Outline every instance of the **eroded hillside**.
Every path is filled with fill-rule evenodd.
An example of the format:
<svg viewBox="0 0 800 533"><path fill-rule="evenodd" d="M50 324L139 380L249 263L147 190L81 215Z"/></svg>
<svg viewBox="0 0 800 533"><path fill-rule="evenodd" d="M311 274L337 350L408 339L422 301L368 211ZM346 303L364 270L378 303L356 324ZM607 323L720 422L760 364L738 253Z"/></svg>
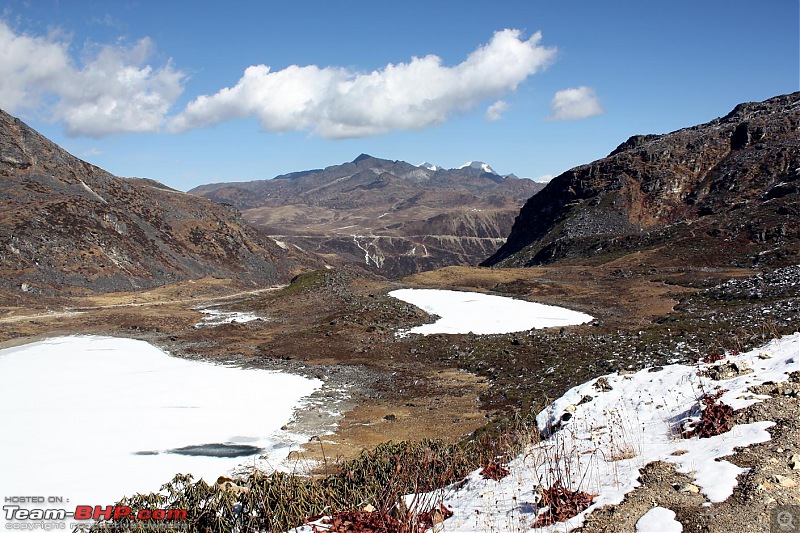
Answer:
<svg viewBox="0 0 800 533"><path fill-rule="evenodd" d="M208 276L236 279L244 283L269 284L288 281L300 268L321 265L320 260L299 252L285 250L264 234L248 226L236 209L171 189L153 180L120 178L74 157L15 118L0 111L0 281L13 294L69 294L72 290L102 292L139 289Z"/></svg>

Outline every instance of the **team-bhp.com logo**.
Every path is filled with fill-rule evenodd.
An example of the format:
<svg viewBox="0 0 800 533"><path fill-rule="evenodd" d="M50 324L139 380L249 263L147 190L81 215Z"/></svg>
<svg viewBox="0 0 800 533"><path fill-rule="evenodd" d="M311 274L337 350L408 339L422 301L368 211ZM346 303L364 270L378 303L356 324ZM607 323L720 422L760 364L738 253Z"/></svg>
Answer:
<svg viewBox="0 0 800 533"><path fill-rule="evenodd" d="M97 506L83 505L77 505L72 511L64 508L25 508L16 503L6 503L3 507L4 517L7 522L4 527L8 530L37 530L44 531L67 528L66 520L85 521L96 520L128 520L149 521L154 524L183 521L187 520L187 509L142 509L134 511L130 506L120 505ZM44 503L44 497L40 500L25 499L25 503ZM70 529L84 525L72 523ZM13 501L13 498L6 498L6 502Z"/></svg>

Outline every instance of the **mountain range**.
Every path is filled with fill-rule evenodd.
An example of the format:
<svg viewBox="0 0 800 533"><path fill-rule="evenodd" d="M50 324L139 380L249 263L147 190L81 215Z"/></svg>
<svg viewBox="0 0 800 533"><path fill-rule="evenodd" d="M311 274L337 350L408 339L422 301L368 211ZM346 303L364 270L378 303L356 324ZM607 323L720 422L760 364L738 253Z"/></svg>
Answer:
<svg viewBox="0 0 800 533"><path fill-rule="evenodd" d="M709 505L703 480L673 468L666 455L655 456L610 433L612 444L590 442L593 454L632 464L640 486L619 504L595 510L584 523L584 531L634 530L656 501L668 502L689 530L765 531L771 509L793 502L798 457L798 373L792 371L791 340L779 337L797 332L800 297L800 92L738 106L724 117L670 133L632 136L603 159L565 171L537 193L532 181L497 175L482 161L448 170L361 155L350 163L247 183L205 185L194 191L209 198L173 190L153 180L116 177L69 154L16 119L0 111L0 342L4 347L55 335L95 334L148 340L178 357L311 375L324 383L284 429L300 435L325 435L325 449L314 441L292 463L322 464L330 456L360 458L330 480L354 494L364 486L347 470L396 473L400 459L411 473L427 472L430 458L452 473L483 457L510 458L519 452L520 420L534 414L545 398L562 396L539 429L568 439L580 409L600 403L593 431L628 425L616 397L627 378L642 376L642 395L628 406L664 407L665 417L654 429L667 437L687 432L686 421L712 419L727 431L735 421L769 422L769 439L732 451L731 463L743 466L725 500ZM388 295L399 286L485 292L579 310L594 317L589 324L494 334L396 335L434 318L420 308ZM702 371L702 388L686 389L682 406L647 389L672 363ZM732 378L762 401L734 412L716 389ZM470 261L478 256L488 268L453 267L420 273L398 281L378 278ZM195 485L174 482L173 496L183 502ZM256 508L272 485L252 485ZM509 516L491 511L479 523L502 523ZM753 383L760 371L771 368L775 381ZM425 439L421 449L402 441ZM708 438L712 447L727 435ZM320 413L342 413L330 421ZM211 382L208 391L225 391Z"/></svg>
<svg viewBox="0 0 800 533"><path fill-rule="evenodd" d="M776 267L800 263L800 92L756 103L742 103L724 117L667 134L632 136L603 159L571 169L545 184L495 174L485 162L471 162L456 170L382 159L363 154L348 163L251 182L208 184L184 194L149 179L120 178L74 157L12 116L0 111L0 287L13 293L52 294L133 290L207 276L237 279L240 283L260 285L286 281L299 272L330 264L351 265L391 278L444 266L483 262L484 266L523 267L557 262L592 264L639 252L664 265L708 267Z"/></svg>
<svg viewBox="0 0 800 533"><path fill-rule="evenodd" d="M530 180L496 174L487 163L472 161L457 169L443 169L427 163L417 166L401 161L393 161L362 154L349 163L283 175L267 180L202 185L189 192L240 209L247 221L269 233L273 238L322 255L332 262L337 260L392 278L454 264L477 264L496 251L503 243L522 204L545 185Z"/></svg>

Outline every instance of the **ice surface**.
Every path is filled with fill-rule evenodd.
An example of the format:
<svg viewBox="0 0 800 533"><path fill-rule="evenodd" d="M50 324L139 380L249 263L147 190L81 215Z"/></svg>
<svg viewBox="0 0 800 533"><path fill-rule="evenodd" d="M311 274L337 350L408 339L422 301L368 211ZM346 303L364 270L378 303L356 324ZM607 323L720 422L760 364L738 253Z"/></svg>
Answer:
<svg viewBox="0 0 800 533"><path fill-rule="evenodd" d="M410 333L425 334L445 333L452 334L462 334L471 332L477 334L494 334L526 331L535 328L556 327L580 324L594 320L590 315L563 308L504 297L480 293L433 289L401 289L390 292L389 295L418 307L433 315L442 317L434 323L415 327L399 333L403 335Z"/></svg>
<svg viewBox="0 0 800 533"><path fill-rule="evenodd" d="M321 385L321 381L272 371L236 368L178 359L145 342L131 339L74 335L0 350L0 419L4 425L0 437L0 496L62 496L72 505L109 505L126 495L156 491L177 473L190 473L211 483L237 466L265 462L257 457L216 457L211 455L181 455L170 451L189 446L225 444L264 450L263 455L276 466L303 437L279 430L293 415L294 408Z"/></svg>

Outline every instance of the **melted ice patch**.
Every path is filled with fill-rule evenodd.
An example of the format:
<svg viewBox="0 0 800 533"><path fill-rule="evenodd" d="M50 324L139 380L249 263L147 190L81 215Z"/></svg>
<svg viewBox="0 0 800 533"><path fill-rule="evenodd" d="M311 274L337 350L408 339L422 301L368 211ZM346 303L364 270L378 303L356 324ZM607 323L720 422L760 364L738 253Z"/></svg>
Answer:
<svg viewBox="0 0 800 533"><path fill-rule="evenodd" d="M200 312L207 315L201 322L195 324L195 328L208 327L212 327L224 324L239 323L246 323L257 320L263 320L263 318L252 313L231 311L225 311L214 309L201 309Z"/></svg>

